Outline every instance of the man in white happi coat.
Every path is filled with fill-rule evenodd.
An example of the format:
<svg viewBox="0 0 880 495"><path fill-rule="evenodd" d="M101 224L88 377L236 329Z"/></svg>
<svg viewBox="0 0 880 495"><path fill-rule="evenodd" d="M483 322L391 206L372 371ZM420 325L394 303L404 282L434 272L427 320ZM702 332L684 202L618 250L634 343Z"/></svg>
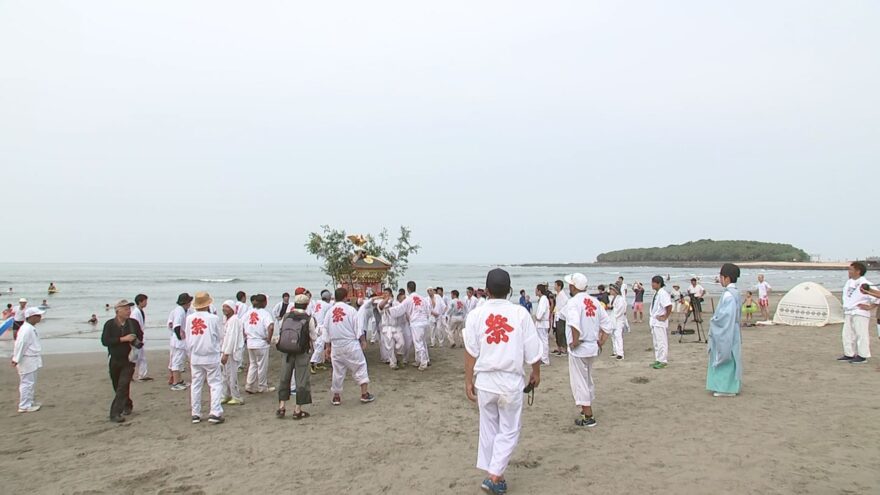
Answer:
<svg viewBox="0 0 880 495"><path fill-rule="evenodd" d="M376 399L369 391L369 378L366 359L363 352L366 347L366 336L357 329L357 310L347 303L348 291L344 288L338 288L335 292L336 303L329 309L325 317L324 326L326 330L325 345L325 358L331 360L333 368L331 384L332 404L336 406L340 405L344 379L349 372L361 388L360 402L365 403L371 402Z"/></svg>
<svg viewBox="0 0 880 495"><path fill-rule="evenodd" d="M407 291L409 294L405 301L399 305L391 308L391 317L397 317L407 315L412 335L416 361L414 365L418 366L419 370L423 371L427 369L429 361L429 356L426 339L426 333L429 323L432 309L429 300L416 292L416 286L415 282L411 281L407 283Z"/></svg>
<svg viewBox="0 0 880 495"><path fill-rule="evenodd" d="M532 369L528 387L537 387L540 382L540 363L542 351L531 316L522 306L513 304L506 299L510 291L510 275L502 269L493 269L488 274L486 284L490 299L468 315L464 332L465 350L465 389L468 399L479 404L480 429L477 462L477 468L486 472L487 476L482 485L483 490L496 494L507 493L507 485L504 474L518 441L521 429L521 418L524 387L523 364L530 364Z"/></svg>
<svg viewBox="0 0 880 495"><path fill-rule="evenodd" d="M25 413L35 412L41 409L41 404L34 402L35 386L38 370L42 367L41 348L40 340L35 327L41 320L44 311L37 308L31 307L22 311L23 319L15 341L11 363L18 373L20 379L18 413Z"/></svg>

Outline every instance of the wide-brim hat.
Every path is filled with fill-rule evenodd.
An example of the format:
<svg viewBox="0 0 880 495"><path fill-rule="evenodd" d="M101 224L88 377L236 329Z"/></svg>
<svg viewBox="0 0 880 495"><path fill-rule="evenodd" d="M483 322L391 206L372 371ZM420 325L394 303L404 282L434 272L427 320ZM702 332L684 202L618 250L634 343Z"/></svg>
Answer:
<svg viewBox="0 0 880 495"><path fill-rule="evenodd" d="M178 296L177 303L179 305L184 305L192 301L194 299L187 293L182 293Z"/></svg>
<svg viewBox="0 0 880 495"><path fill-rule="evenodd" d="M208 292L196 292L193 304L194 309L200 309L207 308L213 303L213 299Z"/></svg>
<svg viewBox="0 0 880 495"><path fill-rule="evenodd" d="M42 315L46 312L44 311L34 307L30 307L32 308L28 308L25 312L25 319L29 318L33 316L40 316Z"/></svg>

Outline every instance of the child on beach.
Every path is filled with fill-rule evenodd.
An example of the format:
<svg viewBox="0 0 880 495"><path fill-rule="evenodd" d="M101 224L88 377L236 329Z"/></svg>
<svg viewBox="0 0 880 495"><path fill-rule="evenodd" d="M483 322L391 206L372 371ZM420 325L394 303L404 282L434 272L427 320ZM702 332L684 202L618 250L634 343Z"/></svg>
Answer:
<svg viewBox="0 0 880 495"><path fill-rule="evenodd" d="M746 317L746 324L749 325L752 319L752 315L756 313L758 309L757 305L754 300L752 292L748 291L744 302L742 306L742 310Z"/></svg>

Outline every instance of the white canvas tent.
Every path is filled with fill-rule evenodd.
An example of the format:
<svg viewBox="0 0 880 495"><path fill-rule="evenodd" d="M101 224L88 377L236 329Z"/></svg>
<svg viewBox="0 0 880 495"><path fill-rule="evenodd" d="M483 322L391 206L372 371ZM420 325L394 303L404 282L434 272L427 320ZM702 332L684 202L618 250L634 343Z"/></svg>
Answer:
<svg viewBox="0 0 880 495"><path fill-rule="evenodd" d="M798 326L814 326L819 327L831 324L843 323L844 318L841 302L829 291L822 286L812 282L804 282L791 289L778 304L773 320L774 324L780 324Z"/></svg>

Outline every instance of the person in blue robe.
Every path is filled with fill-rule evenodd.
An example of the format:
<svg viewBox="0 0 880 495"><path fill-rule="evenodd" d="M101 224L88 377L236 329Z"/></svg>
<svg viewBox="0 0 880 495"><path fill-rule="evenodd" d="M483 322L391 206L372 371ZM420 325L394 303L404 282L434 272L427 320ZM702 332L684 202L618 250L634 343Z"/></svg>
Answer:
<svg viewBox="0 0 880 495"><path fill-rule="evenodd" d="M715 397L731 397L740 393L742 376L741 341L741 305L740 296L735 284L740 274L739 266L729 263L722 266L719 279L724 291L718 306L710 322L708 341L708 367L706 385L707 390L711 391Z"/></svg>

